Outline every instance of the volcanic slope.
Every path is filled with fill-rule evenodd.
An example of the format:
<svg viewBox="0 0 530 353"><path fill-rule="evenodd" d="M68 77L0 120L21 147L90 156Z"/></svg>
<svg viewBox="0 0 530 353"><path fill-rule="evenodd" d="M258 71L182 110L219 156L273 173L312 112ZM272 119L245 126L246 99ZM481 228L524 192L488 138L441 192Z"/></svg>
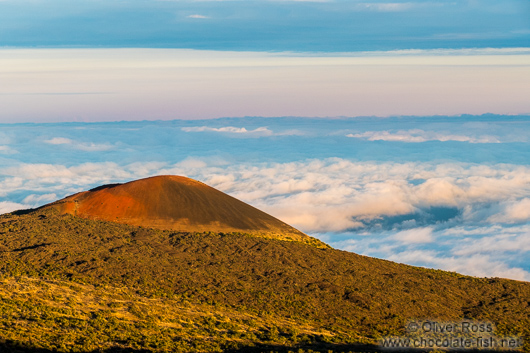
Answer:
<svg viewBox="0 0 530 353"><path fill-rule="evenodd" d="M490 321L496 324L496 334L528 338L530 334L530 283L496 278L476 278L443 271L414 267L285 238L271 238L243 232L196 231L192 232L127 224L74 214L67 198L50 206L0 216L0 352L253 352L320 351L325 352L380 351L376 344L385 335L404 335L408 319L428 319L440 321L469 319ZM74 195L81 206L83 197L118 188L106 186L87 193ZM93 206L94 214L105 214ZM524 349L530 349L527 338Z"/></svg>
<svg viewBox="0 0 530 353"><path fill-rule="evenodd" d="M121 184L107 185L73 195L44 207L55 207L62 213L69 213L79 217L160 229L190 232L241 232L280 239L317 243L316 239L310 237L281 221L247 204L201 182L186 177L165 175L152 177Z"/></svg>

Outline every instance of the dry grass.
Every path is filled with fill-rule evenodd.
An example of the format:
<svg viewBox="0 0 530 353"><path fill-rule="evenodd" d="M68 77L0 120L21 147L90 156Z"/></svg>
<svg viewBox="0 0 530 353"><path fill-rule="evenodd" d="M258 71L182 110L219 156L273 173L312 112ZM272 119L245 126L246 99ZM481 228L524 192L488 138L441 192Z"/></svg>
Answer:
<svg viewBox="0 0 530 353"><path fill-rule="evenodd" d="M530 283L494 278L476 278L448 272L413 267L327 248L320 248L299 242L268 239L243 234L205 233L188 233L151 229L56 214L49 209L23 215L0 215L0 338L24 345L62 351L83 352L114 347L161 352L209 352L264 345L272 347L307 347L339 350L342 344L373 343L382 336L403 334L405 323L412 318L447 320L471 319L492 321L497 324L498 334L530 336Z"/></svg>

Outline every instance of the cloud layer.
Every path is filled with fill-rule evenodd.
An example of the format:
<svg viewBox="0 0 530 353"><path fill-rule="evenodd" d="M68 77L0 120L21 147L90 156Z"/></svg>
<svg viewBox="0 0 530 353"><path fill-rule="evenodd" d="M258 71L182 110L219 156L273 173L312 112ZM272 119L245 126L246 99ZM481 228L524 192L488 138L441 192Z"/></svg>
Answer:
<svg viewBox="0 0 530 353"><path fill-rule="evenodd" d="M368 131L363 133L353 134L347 134L346 137L365 139L371 141L395 141L415 143L430 141L455 141L475 143L497 143L501 142L494 136L486 136L482 135L477 137L464 135L457 135L432 131L426 131L419 129L414 129L412 130L400 130L395 132L389 131Z"/></svg>
<svg viewBox="0 0 530 353"><path fill-rule="evenodd" d="M335 232L377 227L412 228L417 221L436 223L455 221L465 224L526 223L530 217L530 168L505 164L488 166L459 163L434 164L426 163L360 163L337 158L286 163L273 163L232 166L225 161L219 160L214 163L199 159L188 159L173 165L162 163L134 163L123 166L116 163L86 163L70 167L48 164L24 164L2 170L4 178L0 185L0 191L7 194L15 188L30 190L54 190L66 187L63 194L85 186L122 179L133 179L156 174L176 174L193 176L227 193L259 207L308 232ZM444 209L458 211L448 220L438 213ZM432 213L433 218L421 219L422 214ZM395 217L395 222L388 225L388 217ZM38 199L25 198L25 202Z"/></svg>
<svg viewBox="0 0 530 353"><path fill-rule="evenodd" d="M237 134L257 137L262 136L269 136L274 133L266 127L259 127L252 130L248 130L244 127L236 127L230 126L217 128L205 126L201 126L199 127L186 127L182 128L182 131L187 132L215 132L231 134Z"/></svg>
<svg viewBox="0 0 530 353"><path fill-rule="evenodd" d="M479 276L496 276L530 280L530 213L530 150L528 138L530 127L528 117L489 116L473 117L454 117L322 119L267 118L222 119L209 121L125 122L98 124L41 124L29 129L27 125L4 125L0 137L0 143L13 153L0 155L0 211L4 212L41 205L74 193L104 184L120 182L161 174L185 175L202 181L267 212L338 248L415 265L439 268Z"/></svg>
<svg viewBox="0 0 530 353"><path fill-rule="evenodd" d="M528 202L530 195L530 168L510 165L483 166L458 163L437 164L421 163L357 163L338 158L330 158L323 160L308 160L303 162L232 165L222 160L212 161L197 159L188 159L172 165L161 163L119 165L115 163L86 163L70 167L44 164L26 164L4 170L5 179L0 185L0 192L8 193L15 187L33 192L24 198L23 204L5 202L1 205L4 211L29 206L36 206L96 185L160 174L174 174L191 176L255 206L306 232L321 238L341 248L403 262L435 267L477 275L493 275L529 280L529 265L509 267L509 255L530 253ZM443 251L438 247L449 239L454 245ZM353 242L341 240L346 236L364 239ZM471 238L468 229L474 229L481 238ZM449 217L443 215L440 210L449 210Z"/></svg>
<svg viewBox="0 0 530 353"><path fill-rule="evenodd" d="M112 145L108 144L82 143L84 142L75 141L67 138L56 137L49 140L45 140L44 142L52 145L67 145L72 148L78 149L84 151L92 151L97 152L110 150L110 149L114 148Z"/></svg>

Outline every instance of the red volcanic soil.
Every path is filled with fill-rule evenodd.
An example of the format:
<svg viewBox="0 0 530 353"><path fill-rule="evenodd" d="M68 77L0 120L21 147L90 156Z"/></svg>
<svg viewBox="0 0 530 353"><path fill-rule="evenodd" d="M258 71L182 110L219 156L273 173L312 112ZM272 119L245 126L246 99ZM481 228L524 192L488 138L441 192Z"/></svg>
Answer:
<svg viewBox="0 0 530 353"><path fill-rule="evenodd" d="M140 226L189 232L211 231L216 232L240 232L278 237L289 237L295 240L305 240L308 236L283 222L251 206L205 184L183 176L157 176L121 184L106 185L91 190L79 193L45 206L57 208L63 213L68 213L82 218L102 220Z"/></svg>

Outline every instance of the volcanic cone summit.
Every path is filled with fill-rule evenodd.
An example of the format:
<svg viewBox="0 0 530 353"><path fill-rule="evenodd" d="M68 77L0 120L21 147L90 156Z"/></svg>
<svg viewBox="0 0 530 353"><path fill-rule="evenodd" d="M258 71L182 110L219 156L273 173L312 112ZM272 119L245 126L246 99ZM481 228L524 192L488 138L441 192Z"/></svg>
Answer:
<svg viewBox="0 0 530 353"><path fill-rule="evenodd" d="M201 182L185 177L168 175L151 177L122 184L106 185L70 196L46 206L59 209L61 213L68 213L82 218L102 220L147 227L188 232L239 232L270 237L306 241L311 238L285 223L245 203Z"/></svg>

